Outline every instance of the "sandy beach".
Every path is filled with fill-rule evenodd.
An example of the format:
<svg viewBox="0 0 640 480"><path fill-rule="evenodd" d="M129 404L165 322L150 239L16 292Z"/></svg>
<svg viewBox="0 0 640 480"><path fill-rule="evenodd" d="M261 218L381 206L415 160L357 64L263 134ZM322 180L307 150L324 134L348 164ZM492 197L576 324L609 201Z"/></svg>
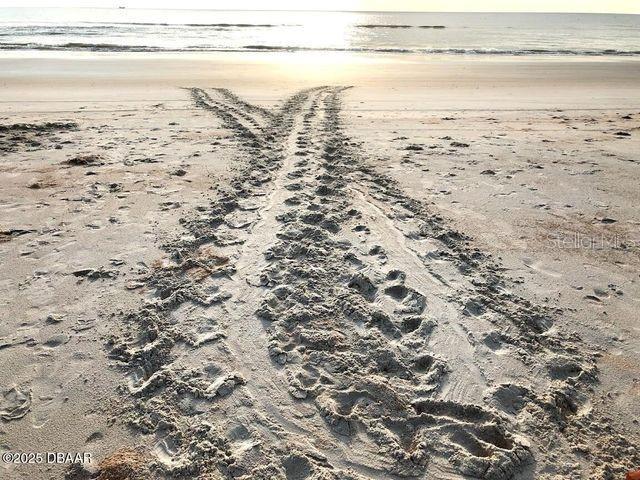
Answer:
<svg viewBox="0 0 640 480"><path fill-rule="evenodd" d="M0 57L0 360L0 450L15 452L87 452L92 460L84 465L0 462L0 478L75 479L224 478L255 479L619 479L640 465L640 325L639 321L640 215L640 62L636 58L464 57L339 53L182 53L178 54L4 53Z"/></svg>

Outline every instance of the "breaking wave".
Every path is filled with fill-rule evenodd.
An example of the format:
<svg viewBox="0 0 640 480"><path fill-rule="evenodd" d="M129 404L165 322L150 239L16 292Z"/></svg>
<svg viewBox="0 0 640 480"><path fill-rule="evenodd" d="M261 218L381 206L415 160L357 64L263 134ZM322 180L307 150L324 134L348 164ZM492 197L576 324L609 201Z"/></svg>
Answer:
<svg viewBox="0 0 640 480"><path fill-rule="evenodd" d="M110 43L97 43L71 42L59 44L0 42L0 50L86 51L107 52L192 52L225 51L235 52L248 51L294 52L315 51L346 52L376 53L466 55L534 56L532 55L554 56L640 56L640 50L592 49L573 50L569 49L551 49L537 48L515 49L463 48L399 48L395 47L355 48L341 48L265 45L248 45L237 48L212 45L196 45L183 48L171 48L142 45L125 45Z"/></svg>

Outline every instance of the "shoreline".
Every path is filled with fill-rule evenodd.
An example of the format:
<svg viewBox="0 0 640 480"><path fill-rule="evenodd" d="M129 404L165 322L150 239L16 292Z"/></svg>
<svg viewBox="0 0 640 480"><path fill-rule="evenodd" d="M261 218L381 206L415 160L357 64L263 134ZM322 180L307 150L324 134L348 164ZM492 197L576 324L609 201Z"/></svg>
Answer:
<svg viewBox="0 0 640 480"><path fill-rule="evenodd" d="M7 58L15 59L20 58L52 58L87 57L99 58L119 56L146 58L150 56L158 58L166 57L171 58L177 56L197 58L223 54L236 55L304 55L320 53L329 58L333 55L350 55L356 57L369 57L394 58L398 60L407 57L414 60L418 59L500 61L512 61L516 60L525 61L557 62L619 61L640 62L640 54L632 55L596 55L534 54L530 55L488 54L469 54L400 52L335 50L195 50L149 51L93 51L71 50L7 49L0 49L0 59Z"/></svg>
<svg viewBox="0 0 640 480"><path fill-rule="evenodd" d="M522 108L536 109L567 108L640 108L640 59L585 58L461 57L457 56L429 57L410 55L376 54L251 52L235 53L181 53L167 54L38 52L26 57L0 53L1 82L0 101L4 104L37 101L143 100L148 99L178 101L184 98L179 88L204 83L236 89L245 95L263 97L266 102L283 92L320 84L353 86L365 96L381 94L402 84L401 98L411 95L422 108L437 110ZM388 103L381 96L374 109Z"/></svg>

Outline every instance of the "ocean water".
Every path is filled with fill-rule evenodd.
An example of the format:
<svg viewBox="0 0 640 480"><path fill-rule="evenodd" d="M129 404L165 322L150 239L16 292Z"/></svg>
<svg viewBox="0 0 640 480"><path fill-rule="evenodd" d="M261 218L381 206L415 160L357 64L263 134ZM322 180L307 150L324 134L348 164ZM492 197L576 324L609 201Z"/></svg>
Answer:
<svg viewBox="0 0 640 480"><path fill-rule="evenodd" d="M113 9L0 8L0 50L179 51L285 51L310 50L355 51L439 54L510 55L537 55L640 56L640 15L483 13L313 12Z"/></svg>

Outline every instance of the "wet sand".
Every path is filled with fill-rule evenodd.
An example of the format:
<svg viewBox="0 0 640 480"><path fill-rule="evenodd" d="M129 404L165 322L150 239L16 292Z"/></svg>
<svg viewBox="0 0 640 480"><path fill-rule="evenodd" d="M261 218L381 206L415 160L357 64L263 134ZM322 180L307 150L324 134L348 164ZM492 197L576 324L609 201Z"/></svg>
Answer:
<svg viewBox="0 0 640 480"><path fill-rule="evenodd" d="M91 452L92 463L81 467L0 464L7 478L115 478L117 468L130 468L136 478L547 478L618 478L640 465L637 447L640 383L638 303L638 188L640 108L640 62L632 60L315 55L265 53L193 55L44 55L0 58L0 256L1 262L0 405L2 449L18 452Z"/></svg>

